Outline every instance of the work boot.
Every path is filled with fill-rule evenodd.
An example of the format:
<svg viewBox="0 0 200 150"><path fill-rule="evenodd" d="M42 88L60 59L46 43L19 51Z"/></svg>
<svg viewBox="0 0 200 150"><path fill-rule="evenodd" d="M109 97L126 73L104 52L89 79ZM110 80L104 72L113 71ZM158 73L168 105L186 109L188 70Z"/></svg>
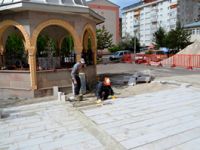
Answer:
<svg viewBox="0 0 200 150"><path fill-rule="evenodd" d="M80 94L79 94L78 98L79 96L79 101L83 101L83 96L84 95Z"/></svg>

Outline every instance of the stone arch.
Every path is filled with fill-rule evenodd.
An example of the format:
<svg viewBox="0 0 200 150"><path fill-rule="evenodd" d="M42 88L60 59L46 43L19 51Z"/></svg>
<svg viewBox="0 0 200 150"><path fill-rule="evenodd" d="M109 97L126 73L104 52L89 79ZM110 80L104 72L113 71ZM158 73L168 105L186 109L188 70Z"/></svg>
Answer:
<svg viewBox="0 0 200 150"><path fill-rule="evenodd" d="M66 21L55 19L52 19L45 21L41 23L34 29L31 39L31 45L35 48L33 53L36 53L36 47L37 39L40 33L44 28L52 25L56 25L62 27L70 33L74 40L74 44L75 50L77 53L78 54L80 54L82 49L82 46L78 35L74 28L71 24Z"/></svg>
<svg viewBox="0 0 200 150"><path fill-rule="evenodd" d="M97 48L97 47L96 32L92 26L91 24L86 24L84 27L82 34L81 42L84 48L85 48L85 44L86 46L88 42L87 38L88 40L88 38L90 34L92 45L92 50L94 55L92 56L94 56L93 61L95 65L96 63Z"/></svg>
<svg viewBox="0 0 200 150"><path fill-rule="evenodd" d="M89 33L92 37L91 36L92 40L91 38L92 42L92 47L96 49L97 45L96 36L96 32L92 26L93 25L88 24L87 23L84 27L82 34L82 40L81 38L82 41L80 42L84 44L84 36L87 31L89 32Z"/></svg>
<svg viewBox="0 0 200 150"><path fill-rule="evenodd" d="M30 37L28 33L25 29L24 26L17 22L12 20L6 20L1 22L0 23L0 49L1 53L3 53L4 47L3 48L2 37L4 32L9 26L13 26L17 28L21 33L23 36L25 41L24 42L25 50L28 50L30 46Z"/></svg>

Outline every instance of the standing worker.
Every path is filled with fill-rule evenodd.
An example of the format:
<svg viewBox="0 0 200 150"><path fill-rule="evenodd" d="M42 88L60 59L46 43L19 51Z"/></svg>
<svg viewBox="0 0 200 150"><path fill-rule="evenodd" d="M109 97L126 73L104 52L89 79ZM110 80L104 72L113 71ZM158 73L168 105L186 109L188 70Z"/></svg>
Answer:
<svg viewBox="0 0 200 150"><path fill-rule="evenodd" d="M79 96L81 85L81 81L79 75L80 70L84 67L85 63L85 61L82 57L80 60L80 61L75 64L72 69L71 74L73 86L74 94L74 95L76 99L78 95Z"/></svg>

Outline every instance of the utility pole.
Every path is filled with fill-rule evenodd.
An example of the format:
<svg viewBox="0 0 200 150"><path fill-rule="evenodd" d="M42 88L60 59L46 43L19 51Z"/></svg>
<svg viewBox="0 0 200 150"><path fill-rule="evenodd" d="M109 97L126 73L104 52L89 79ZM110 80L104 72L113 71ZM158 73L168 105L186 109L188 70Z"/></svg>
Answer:
<svg viewBox="0 0 200 150"><path fill-rule="evenodd" d="M136 54L136 43L137 45L136 40L136 34L137 30L134 30L134 62L135 64Z"/></svg>

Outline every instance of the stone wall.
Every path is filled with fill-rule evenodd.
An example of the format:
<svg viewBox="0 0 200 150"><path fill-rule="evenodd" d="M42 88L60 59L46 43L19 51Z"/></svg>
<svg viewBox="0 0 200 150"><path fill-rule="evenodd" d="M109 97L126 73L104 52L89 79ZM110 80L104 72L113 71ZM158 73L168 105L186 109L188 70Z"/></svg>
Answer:
<svg viewBox="0 0 200 150"><path fill-rule="evenodd" d="M62 87L69 89L67 88L71 87L71 69L60 69L58 70L49 70L39 71L37 72L37 76L38 90L47 89L53 88L53 86L58 86L60 88L64 88ZM92 90L96 83L96 67L92 65L93 66L88 66L83 70L86 74L86 79L90 90Z"/></svg>
<svg viewBox="0 0 200 150"><path fill-rule="evenodd" d="M30 72L26 71L19 71L17 70L13 71L5 70L0 70L0 99L15 98L29 98L34 96L33 92L31 89Z"/></svg>
<svg viewBox="0 0 200 150"><path fill-rule="evenodd" d="M61 69L57 70L50 70L38 71L37 73L37 77L38 89L42 89L51 88L54 86L62 87L66 86L67 87L71 86L71 81L70 70L64 69Z"/></svg>

